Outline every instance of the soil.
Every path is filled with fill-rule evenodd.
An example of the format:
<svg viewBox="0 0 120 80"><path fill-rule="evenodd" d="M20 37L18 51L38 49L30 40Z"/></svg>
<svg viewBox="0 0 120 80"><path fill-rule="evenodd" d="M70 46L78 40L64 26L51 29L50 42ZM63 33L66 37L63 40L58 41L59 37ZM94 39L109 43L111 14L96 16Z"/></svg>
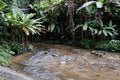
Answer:
<svg viewBox="0 0 120 80"><path fill-rule="evenodd" d="M13 57L10 63L11 63L10 68L8 71L6 69L6 73L9 72L9 70L14 70L17 73L21 74L29 78L31 78L29 79L26 78L25 80L31 80L30 79L36 80L120 80L120 53L114 53L103 51L96 50L92 50L80 49L80 48L63 45L59 45L47 44L40 43L38 44L34 44L34 48L32 52ZM19 76L17 77L22 78L24 77L19 75ZM18 74L14 75L17 76L17 75ZM0 76L3 77L5 76ZM25 79L20 79L23 80ZM1 73L1 69L0 71ZM18 80L20 80L19 78Z"/></svg>

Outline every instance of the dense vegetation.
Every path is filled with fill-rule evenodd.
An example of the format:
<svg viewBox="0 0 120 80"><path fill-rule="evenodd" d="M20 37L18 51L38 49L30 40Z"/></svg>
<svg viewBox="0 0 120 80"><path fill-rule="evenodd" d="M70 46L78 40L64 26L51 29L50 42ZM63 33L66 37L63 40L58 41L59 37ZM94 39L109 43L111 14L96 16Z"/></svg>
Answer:
<svg viewBox="0 0 120 80"><path fill-rule="evenodd" d="M4 65L8 65L8 62L12 54L13 55L23 53L32 49L32 47L29 42L51 41L55 41L63 43L74 44L76 44L84 48L90 48L101 49L111 51L120 51L120 35L119 37L120 31L120 22L119 24L120 18L120 1L116 0L92 0L94 1L88 0L24 0L0 0L0 52L0 64Z"/></svg>

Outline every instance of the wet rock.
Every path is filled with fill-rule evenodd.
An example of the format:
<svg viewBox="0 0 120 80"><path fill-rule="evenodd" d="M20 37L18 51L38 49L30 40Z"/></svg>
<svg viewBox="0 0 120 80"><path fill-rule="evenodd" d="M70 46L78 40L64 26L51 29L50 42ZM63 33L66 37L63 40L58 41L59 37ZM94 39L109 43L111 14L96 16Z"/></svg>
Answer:
<svg viewBox="0 0 120 80"><path fill-rule="evenodd" d="M97 57L104 57L102 56L106 54L105 53L97 52L98 51L93 51L90 53Z"/></svg>
<svg viewBox="0 0 120 80"><path fill-rule="evenodd" d="M52 54L53 57L58 57L58 55L56 54Z"/></svg>
<svg viewBox="0 0 120 80"><path fill-rule="evenodd" d="M44 54L48 54L48 52L44 52Z"/></svg>
<svg viewBox="0 0 120 80"><path fill-rule="evenodd" d="M60 64L65 65L66 63L66 61L61 61Z"/></svg>
<svg viewBox="0 0 120 80"><path fill-rule="evenodd" d="M15 55L15 52L14 51L10 51L11 56L12 55Z"/></svg>

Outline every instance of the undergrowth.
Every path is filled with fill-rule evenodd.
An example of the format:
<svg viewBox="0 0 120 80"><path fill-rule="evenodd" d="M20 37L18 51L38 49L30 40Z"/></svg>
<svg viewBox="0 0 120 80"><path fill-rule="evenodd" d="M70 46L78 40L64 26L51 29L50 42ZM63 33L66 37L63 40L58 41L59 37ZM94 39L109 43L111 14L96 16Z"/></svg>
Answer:
<svg viewBox="0 0 120 80"><path fill-rule="evenodd" d="M90 49L91 48L96 49L109 51L120 52L120 40L112 40L100 41L96 42L98 41L95 41L83 39L83 40L80 41L80 46L84 48Z"/></svg>
<svg viewBox="0 0 120 80"><path fill-rule="evenodd" d="M11 60L12 55L16 55L20 54L31 51L33 47L34 46L30 45L23 49L22 46L22 44L18 42L11 41L9 42L3 42L0 46L0 65L4 66L8 66L9 64L10 58Z"/></svg>

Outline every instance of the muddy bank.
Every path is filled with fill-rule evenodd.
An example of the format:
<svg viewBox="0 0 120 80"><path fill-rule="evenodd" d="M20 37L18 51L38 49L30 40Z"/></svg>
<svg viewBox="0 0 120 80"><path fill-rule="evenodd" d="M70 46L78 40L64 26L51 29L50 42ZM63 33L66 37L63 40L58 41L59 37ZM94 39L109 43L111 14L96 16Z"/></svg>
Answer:
<svg viewBox="0 0 120 80"><path fill-rule="evenodd" d="M32 53L17 56L16 58L15 56L11 62L11 68L32 78L35 80L120 80L120 55L117 55L120 53L114 54L116 53L111 53L103 51L99 51L87 50L69 46L64 45L60 45L44 44L39 43L34 45L35 47Z"/></svg>

